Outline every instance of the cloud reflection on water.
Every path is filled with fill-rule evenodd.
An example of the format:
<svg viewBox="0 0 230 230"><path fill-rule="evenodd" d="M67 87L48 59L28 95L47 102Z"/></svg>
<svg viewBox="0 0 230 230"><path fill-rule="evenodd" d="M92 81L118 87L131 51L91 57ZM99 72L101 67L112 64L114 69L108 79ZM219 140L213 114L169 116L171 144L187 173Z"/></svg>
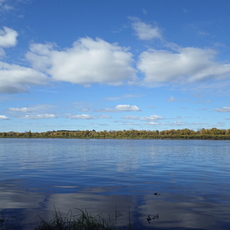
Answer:
<svg viewBox="0 0 230 230"><path fill-rule="evenodd" d="M21 217L21 225L28 223L34 224L38 219L34 218L39 215L48 220L52 218L55 207L64 215L70 210L77 208L83 208L94 214L102 213L105 217L109 215L120 226L128 224L129 212L135 229L146 229L154 227L161 229L229 229L230 223L229 211L230 207L229 165L230 161L228 149L225 145L230 147L230 142L181 141L175 140L102 140L52 140L44 139L18 140L2 139L0 151L0 197L0 211ZM117 219L115 215L116 210L124 214ZM148 216L154 217L159 214L159 218L147 221Z"/></svg>
<svg viewBox="0 0 230 230"><path fill-rule="evenodd" d="M14 214L20 218L22 218L21 223L22 225L26 223L28 227L34 226L38 218L34 218L39 215L46 220L50 220L53 216L53 212L56 207L65 216L69 210L73 211L77 208L87 209L90 213L95 214L101 213L106 217L110 217L112 221L116 222L117 226L124 226L128 224L129 212L131 215L132 223L139 229L144 229L150 227L155 227L161 229L176 229L181 227L183 229L220 229L220 225L217 224L217 219L230 224L229 216L230 204L226 204L208 203L206 197L195 198L188 196L181 196L164 193L159 196L153 193L141 196L129 194L131 195L107 194L112 192L114 188L106 187L88 188L80 192L72 193L44 193L36 191L30 192L2 184L0 188L2 198L0 202L0 207L3 212L12 209ZM148 215L154 216L159 214L159 219L155 219L148 223L147 219ZM115 218L115 211L117 210L123 214L120 218ZM62 191L69 188L61 188ZM24 225L23 229L26 229Z"/></svg>

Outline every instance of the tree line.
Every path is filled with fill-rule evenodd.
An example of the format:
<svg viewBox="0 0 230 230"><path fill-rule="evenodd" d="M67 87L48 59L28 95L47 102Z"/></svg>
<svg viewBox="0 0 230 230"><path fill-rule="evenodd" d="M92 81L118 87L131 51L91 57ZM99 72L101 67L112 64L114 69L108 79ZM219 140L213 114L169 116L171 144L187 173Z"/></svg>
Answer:
<svg viewBox="0 0 230 230"><path fill-rule="evenodd" d="M8 132L0 132L0 138L76 138L99 139L199 139L226 140L230 140L230 129L219 129L215 128L207 129L200 129L196 131L192 130L185 128L187 129L181 129L161 130L163 131L155 130L122 130L116 131L112 130L108 131L104 130L105 131L87 130L62 130L42 132L33 132L29 131L21 132L16 132L12 131Z"/></svg>

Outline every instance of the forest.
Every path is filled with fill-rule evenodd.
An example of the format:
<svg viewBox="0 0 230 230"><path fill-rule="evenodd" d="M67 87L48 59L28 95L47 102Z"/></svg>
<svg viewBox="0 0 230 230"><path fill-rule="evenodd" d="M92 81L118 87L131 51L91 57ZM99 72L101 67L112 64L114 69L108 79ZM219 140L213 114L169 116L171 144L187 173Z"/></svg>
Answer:
<svg viewBox="0 0 230 230"><path fill-rule="evenodd" d="M0 138L68 138L99 139L196 139L219 140L230 140L230 129L216 129L218 128L205 129L203 128L196 131L192 130L185 128L187 129L181 129L161 130L163 131L156 130L150 131L152 130L124 130L116 131L112 130L108 131L104 130L105 131L87 130L62 130L42 132L33 132L29 131L21 132L16 132L12 131L8 132L0 132Z"/></svg>

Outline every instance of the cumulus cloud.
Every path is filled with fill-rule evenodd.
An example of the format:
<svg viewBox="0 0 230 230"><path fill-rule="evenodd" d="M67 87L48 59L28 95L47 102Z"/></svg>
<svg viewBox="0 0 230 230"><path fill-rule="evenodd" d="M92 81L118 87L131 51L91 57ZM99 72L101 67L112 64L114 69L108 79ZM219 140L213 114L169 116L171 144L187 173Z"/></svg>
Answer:
<svg viewBox="0 0 230 230"><path fill-rule="evenodd" d="M173 126L182 126L186 124L182 121L177 121L175 122L174 122L170 125Z"/></svg>
<svg viewBox="0 0 230 230"><path fill-rule="evenodd" d="M230 107L223 107L219 109L214 109L215 111L220 112L230 112Z"/></svg>
<svg viewBox="0 0 230 230"><path fill-rule="evenodd" d="M173 102L177 100L177 99L172 96L168 99L166 100L169 102Z"/></svg>
<svg viewBox="0 0 230 230"><path fill-rule="evenodd" d="M52 55L55 51L54 50L55 44L54 44L48 43L50 44L31 44L30 46L30 50L26 55L27 60L30 62L33 68L43 72L48 72L52 64Z"/></svg>
<svg viewBox="0 0 230 230"><path fill-rule="evenodd" d="M158 125L158 123L156 122L150 121L152 122L148 122L147 125Z"/></svg>
<svg viewBox="0 0 230 230"><path fill-rule="evenodd" d="M116 109L106 108L102 109L100 109L95 112L118 112Z"/></svg>
<svg viewBox="0 0 230 230"><path fill-rule="evenodd" d="M178 45L164 41L165 49L159 50L153 49L149 49L141 53L138 60L137 65L137 69L142 72L144 76L142 84L149 87L154 86L160 86L166 83L179 83L181 84L198 82L215 79L217 80L226 78L230 76L230 63L219 63L215 61L216 55L215 50L211 49L204 48L204 49L192 47L179 47ZM141 21L140 19L136 18L131 18L132 22L132 26L136 33L139 38L143 40L149 40L155 38L163 40L160 29L156 26L154 27Z"/></svg>
<svg viewBox="0 0 230 230"><path fill-rule="evenodd" d="M218 79L223 78L229 76L230 72L230 64L220 64L214 61L216 53L213 49L204 49L189 47L184 48L179 48L171 51L150 49L144 52L139 56L139 60L137 64L138 69L145 75L144 80L144 85L150 85L156 83L171 83L169 82L191 83L199 81L203 81L209 79Z"/></svg>
<svg viewBox="0 0 230 230"><path fill-rule="evenodd" d="M17 39L18 33L14 30L7 27L3 27L3 30L0 30L0 47L6 48L15 46L17 43Z"/></svg>
<svg viewBox="0 0 230 230"><path fill-rule="evenodd" d="M8 120L9 118L8 117L4 115L0 115L0 120Z"/></svg>
<svg viewBox="0 0 230 230"><path fill-rule="evenodd" d="M48 79L46 75L38 71L31 68L21 66L12 64L9 64L5 62L0 62L0 93L15 93L26 92L31 85L42 85L47 83L47 79ZM0 30L0 55L1 57L5 55L4 49L2 48L7 48L15 46L17 43L17 39L18 33L14 30L7 27L3 27L3 30ZM5 2L6 1L1 1L0 6Z"/></svg>
<svg viewBox="0 0 230 230"><path fill-rule="evenodd" d="M120 85L125 81L134 81L136 77L136 72L132 65L133 60L132 55L126 48L121 47L116 44L111 44L99 38L95 40L88 37L86 38L82 38L76 41L71 48L60 51L55 49L53 45L49 44L32 44L29 51L26 56L34 68L43 71L51 76L55 81L64 81L88 86L92 83L98 83L116 85Z"/></svg>
<svg viewBox="0 0 230 230"><path fill-rule="evenodd" d="M8 112L10 112L13 116L21 118L30 119L48 118L54 118L52 113L49 111L55 106L47 104L42 104L40 105L36 105L27 107L9 108L8 107ZM22 117L22 114L26 114L25 113L30 114L25 116L23 115Z"/></svg>
<svg viewBox="0 0 230 230"><path fill-rule="evenodd" d="M152 27L154 26L147 24L143 22L138 18L130 18L132 21L132 27L136 33L137 37L141 40L151 40L155 38L161 39L161 33L160 29L156 26Z"/></svg>
<svg viewBox="0 0 230 230"><path fill-rule="evenodd" d="M107 119L111 119L113 117L106 115L100 115L100 118Z"/></svg>
<svg viewBox="0 0 230 230"><path fill-rule="evenodd" d="M210 103L212 101L210 100L200 100L202 101L198 101L198 103Z"/></svg>
<svg viewBox="0 0 230 230"><path fill-rule="evenodd" d="M122 112L127 111L125 112L134 111L141 111L141 110L138 106L134 105L130 106L132 105L118 105L114 108L106 108L98 110L97 112Z"/></svg>
<svg viewBox="0 0 230 230"><path fill-rule="evenodd" d="M0 62L0 93L14 93L25 92L27 91L29 86L32 85L42 85L46 83L47 83L47 76L33 69L17 65L4 63L5 62Z"/></svg>
<svg viewBox="0 0 230 230"><path fill-rule="evenodd" d="M8 108L8 112L9 112L14 116L18 118L27 119L41 119L56 118L56 114L55 116L52 112L49 111L54 107L53 105L45 104L39 104L41 105L36 105L28 107L20 107ZM22 115L22 114L26 114L27 115Z"/></svg>
<svg viewBox="0 0 230 230"><path fill-rule="evenodd" d="M20 112L27 113L32 111L28 108L26 107L23 107L19 108L8 108L9 111L14 112Z"/></svg>
<svg viewBox="0 0 230 230"><path fill-rule="evenodd" d="M162 119L163 119L165 118L157 115L151 115L148 117L142 117L141 120L146 121L154 121Z"/></svg>
<svg viewBox="0 0 230 230"><path fill-rule="evenodd" d="M46 104L42 104L40 105L36 105L28 107L20 107L8 108L8 112L9 112L14 116L18 118L25 119L45 119L54 118L58 117L54 114L49 112L49 110L54 106ZM22 114L26 114L27 115L22 115Z"/></svg>
<svg viewBox="0 0 230 230"><path fill-rule="evenodd" d="M5 0L0 0L0 11L8 11L13 9L14 7L6 3L9 1Z"/></svg>
<svg viewBox="0 0 230 230"><path fill-rule="evenodd" d="M139 117L137 116L133 116L125 115L127 116L123 116L121 119L135 120L139 119Z"/></svg>
<svg viewBox="0 0 230 230"><path fill-rule="evenodd" d="M27 61L31 64L31 68L0 62L0 93L13 93L26 92L33 85L40 85L47 84L48 80L68 82L88 86L95 83L114 85L121 85L125 83L138 83L149 87L159 85L175 83L184 84L216 79L227 79L230 75L230 63L219 63L215 61L216 53L213 49L205 49L190 47L180 47L174 44L164 43L167 47L163 50L149 49L141 53L138 58L136 69L133 66L133 55L127 48L112 44L98 38L94 39L87 37L80 39L73 43L72 47L65 49L60 49L54 44L31 44L30 49L26 56ZM133 28L140 39L147 40L155 38L162 39L161 31L158 27L143 23L139 18L131 18ZM16 46L18 33L8 27L4 27L0 32L0 56L4 56L4 48ZM112 109L107 108L102 111L107 112L136 111L140 111L138 107L123 107L128 105L122 105ZM137 71L144 75L137 82ZM118 98L106 98L112 100L119 99Z"/></svg>
<svg viewBox="0 0 230 230"><path fill-rule="evenodd" d="M112 100L110 101L117 100L121 99L121 97L105 97L106 100Z"/></svg>
<svg viewBox="0 0 230 230"><path fill-rule="evenodd" d="M141 111L141 109L135 105L130 106L132 105L118 105L114 108L116 108L116 110L123 111Z"/></svg>
<svg viewBox="0 0 230 230"><path fill-rule="evenodd" d="M66 116L67 118L76 119L87 119L85 120L93 119L97 119L97 118L92 116L88 114L84 114L76 115L67 114Z"/></svg>
<svg viewBox="0 0 230 230"><path fill-rule="evenodd" d="M26 119L46 119L55 118L57 117L53 114L34 114L32 115L26 115L21 117L21 118Z"/></svg>
<svg viewBox="0 0 230 230"><path fill-rule="evenodd" d="M124 122L123 125L140 125L140 124L132 122Z"/></svg>

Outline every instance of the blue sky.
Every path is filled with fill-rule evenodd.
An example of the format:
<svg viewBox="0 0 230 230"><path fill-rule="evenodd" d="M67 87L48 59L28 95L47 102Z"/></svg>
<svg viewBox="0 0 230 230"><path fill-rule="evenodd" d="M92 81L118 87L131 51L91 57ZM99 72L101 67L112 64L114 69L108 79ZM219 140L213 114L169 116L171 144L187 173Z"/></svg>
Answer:
<svg viewBox="0 0 230 230"><path fill-rule="evenodd" d="M230 0L203 0L199 1L177 0L67 0L0 0L0 131L13 131L22 132L26 131L39 132L53 130L124 130L135 129L139 130L192 129L211 128L230 129L230 56Z"/></svg>

